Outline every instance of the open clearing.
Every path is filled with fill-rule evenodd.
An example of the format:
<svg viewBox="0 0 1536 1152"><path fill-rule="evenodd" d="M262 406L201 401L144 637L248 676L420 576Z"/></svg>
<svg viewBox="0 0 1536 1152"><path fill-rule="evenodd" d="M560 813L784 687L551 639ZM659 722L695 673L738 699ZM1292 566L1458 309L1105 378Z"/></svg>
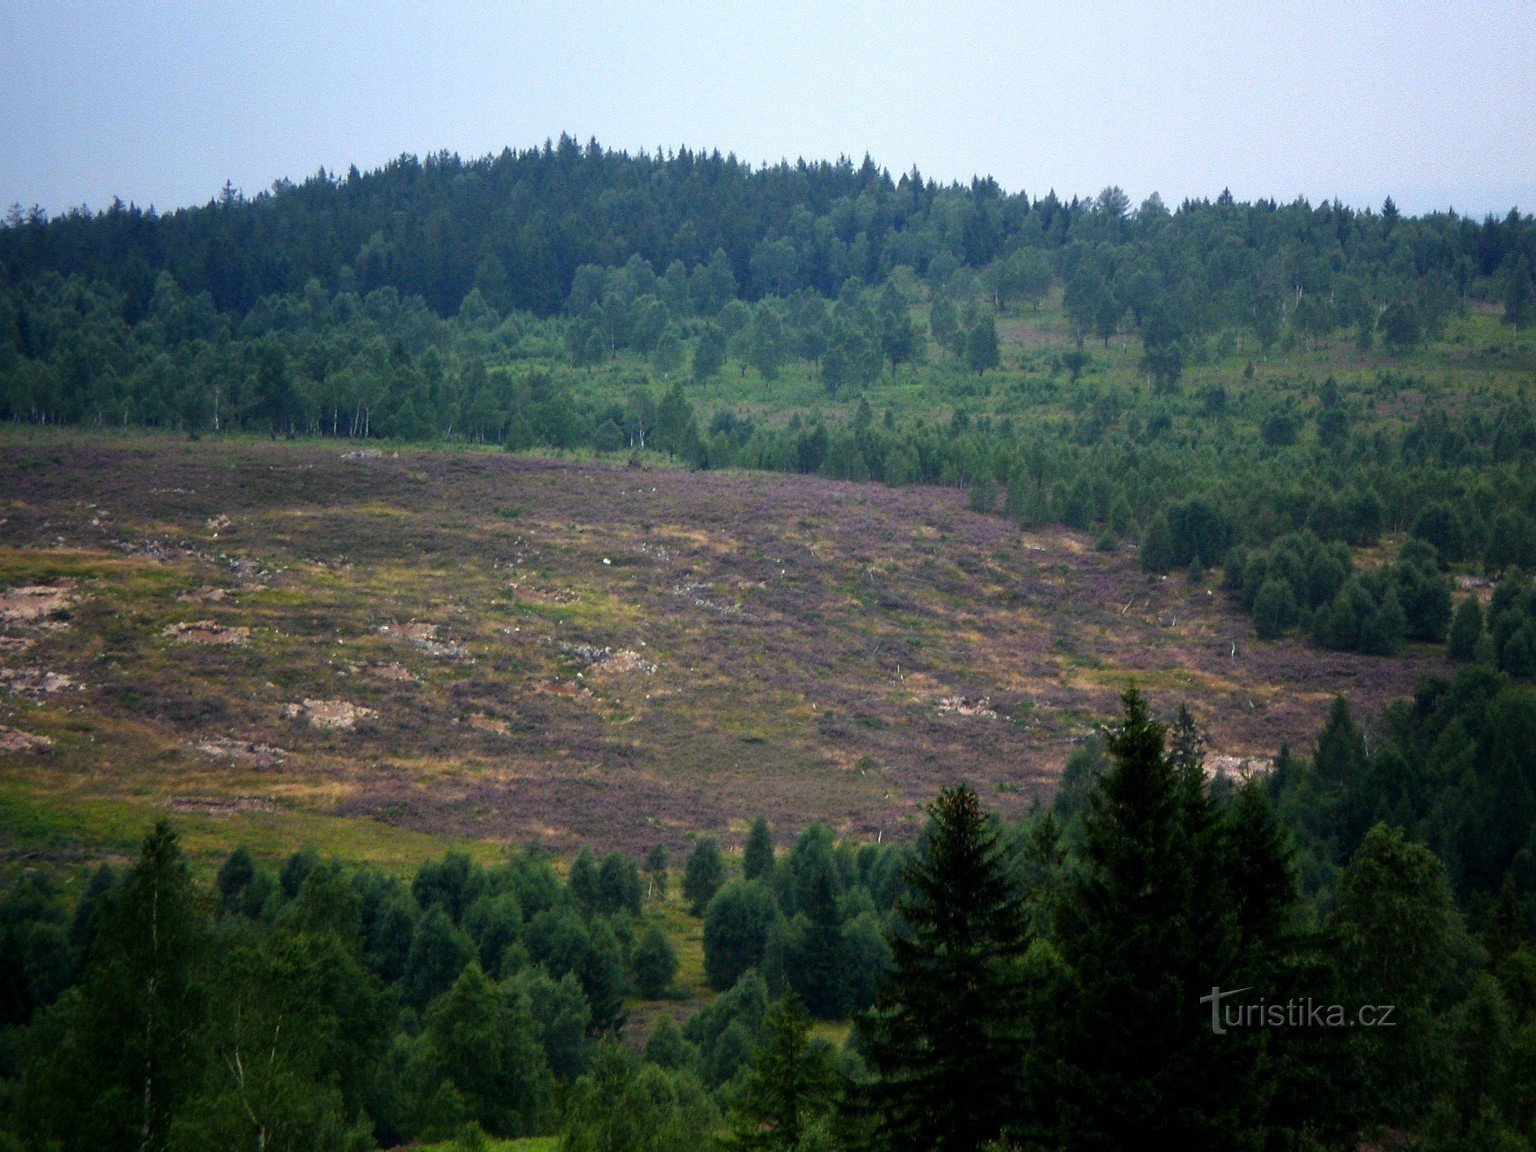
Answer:
<svg viewBox="0 0 1536 1152"><path fill-rule="evenodd" d="M1389 660L1260 641L1219 591L1140 573L1134 548L1100 554L1081 533L1021 533L1005 519L968 512L963 493L755 473L701 473L470 451L348 452L345 445L8 432L0 456L0 834L8 851L119 846L169 808L208 849L246 837L275 851L311 840L349 855L409 860L443 839L640 849L659 841L679 849L693 830L733 839L761 812L787 833L816 818L853 837L905 836L936 789L964 777L1005 813L1047 794L1073 744L1116 710L1118 695L1133 678L1165 713L1188 700L1220 756L1268 758L1283 740L1306 747L1337 691L1367 718L1443 660L1435 648Z"/></svg>

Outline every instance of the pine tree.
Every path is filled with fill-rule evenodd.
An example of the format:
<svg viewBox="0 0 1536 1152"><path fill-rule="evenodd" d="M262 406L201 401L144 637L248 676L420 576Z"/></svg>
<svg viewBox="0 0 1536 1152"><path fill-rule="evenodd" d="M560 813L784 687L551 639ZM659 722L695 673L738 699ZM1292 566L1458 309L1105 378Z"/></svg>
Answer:
<svg viewBox="0 0 1536 1152"><path fill-rule="evenodd" d="M665 995L678 968L678 961L675 951L659 927L651 924L636 946L632 959L636 988L640 995L648 999L657 999Z"/></svg>
<svg viewBox="0 0 1536 1152"><path fill-rule="evenodd" d="M810 1039L812 1017L791 991L771 1008L764 1020L764 1038L751 1059L732 1100L727 1119L727 1133L721 1144L730 1152L797 1152L809 1130L825 1125L833 1108L836 1080L827 1044Z"/></svg>
<svg viewBox="0 0 1536 1152"><path fill-rule="evenodd" d="M962 785L943 791L929 809L931 820L920 848L905 870L907 893L897 903L898 928L891 938L892 970L871 1011L857 1023L873 1079L860 1093L857 1109L874 1127L882 1146L897 1150L944 1152L976 1149L998 1136L1014 1113L1024 1053L1021 1019L1026 994L1017 963L1027 943L1027 902L996 832L972 788Z"/></svg>
<svg viewBox="0 0 1536 1152"><path fill-rule="evenodd" d="M173 1116L192 1084L196 1067L195 1036L206 1014L200 968L206 950L208 913L194 887L176 835L163 820L150 832L100 929L90 965L78 994L63 1001L48 1025L59 1030L53 1052L33 1066L20 1096L26 1115L43 1141L51 1137L63 1149L133 1148L145 1152L166 1148Z"/></svg>
<svg viewBox="0 0 1536 1152"><path fill-rule="evenodd" d="M647 896L658 900L666 899L668 884L668 854L664 845L656 844L645 855L643 869L648 881Z"/></svg>
<svg viewBox="0 0 1536 1152"><path fill-rule="evenodd" d="M750 880L762 878L772 872L774 864L774 848L771 830L767 820L760 816L753 821L743 851L742 867L744 876Z"/></svg>
<svg viewBox="0 0 1536 1152"><path fill-rule="evenodd" d="M847 990L847 952L830 867L825 864L816 871L807 894L799 903L804 923L789 976L791 984L804 1000L805 1006L817 1016L831 1020L841 1016L846 1008Z"/></svg>
<svg viewBox="0 0 1536 1152"><path fill-rule="evenodd" d="M725 878L725 868L715 841L710 837L701 837L687 859L683 882L683 894L692 915L701 917Z"/></svg>
<svg viewBox="0 0 1536 1152"><path fill-rule="evenodd" d="M1483 615L1480 603L1475 596L1468 596L1456 609L1451 625L1447 646L1447 656L1455 661L1468 662L1475 658L1478 644L1483 634Z"/></svg>
<svg viewBox="0 0 1536 1152"><path fill-rule="evenodd" d="M1134 689L1126 694L1123 721L1106 743L1113 763L1091 796L1079 871L1070 881L1058 912L1056 942L1066 971L1040 1022L1042 1082L1031 1117L1039 1142L1068 1149L1146 1146L1221 1149L1251 1147L1259 1140L1263 1101L1258 1042L1251 1034L1214 1035L1207 1008L1199 1001L1214 986L1242 988L1252 974L1242 967L1241 935L1226 883L1231 841L1202 784L1203 770L1192 724L1182 723L1172 754L1164 752L1166 729L1151 719L1144 700Z"/></svg>

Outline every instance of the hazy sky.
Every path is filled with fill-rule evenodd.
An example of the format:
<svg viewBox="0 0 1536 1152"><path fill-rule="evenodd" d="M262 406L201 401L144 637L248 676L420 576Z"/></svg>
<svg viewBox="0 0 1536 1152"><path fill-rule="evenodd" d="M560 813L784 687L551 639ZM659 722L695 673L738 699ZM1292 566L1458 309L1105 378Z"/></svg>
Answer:
<svg viewBox="0 0 1536 1152"><path fill-rule="evenodd" d="M896 174L915 165L942 181L991 173L1010 191L1091 195L1114 182L1138 200L1157 189L1169 203L1230 188L1238 198L1308 196L1376 207L1388 193L1412 213L1450 206L1470 214L1536 209L1536 5L1530 2L1237 4L585 4L205 2L184 3L3 0L0 20L0 203L104 207L113 196L162 209L209 200L227 178L248 193L318 169L372 168L403 152L455 151L466 157L538 144L563 132L626 149L713 147L751 161L869 155Z"/></svg>

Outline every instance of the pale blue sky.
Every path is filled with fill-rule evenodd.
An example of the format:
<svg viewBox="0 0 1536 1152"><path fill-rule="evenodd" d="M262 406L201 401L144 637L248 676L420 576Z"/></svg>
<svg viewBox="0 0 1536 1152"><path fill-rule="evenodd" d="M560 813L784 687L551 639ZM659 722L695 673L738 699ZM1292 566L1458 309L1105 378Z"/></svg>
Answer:
<svg viewBox="0 0 1536 1152"><path fill-rule="evenodd" d="M1090 195L1115 182L1138 200L1155 189L1171 204L1187 196L1337 198L1375 207L1388 193L1412 213L1449 206L1470 214L1536 208L1536 6L1529 2L1240 4L617 4L118 2L4 0L0 23L0 203L104 207L113 196L162 208L208 201L227 178L250 194L285 176L381 164L399 153L450 150L467 157L539 143L562 132L631 150L684 145L728 150L749 161L870 155L895 173L913 166L940 180L992 174L1010 191Z"/></svg>

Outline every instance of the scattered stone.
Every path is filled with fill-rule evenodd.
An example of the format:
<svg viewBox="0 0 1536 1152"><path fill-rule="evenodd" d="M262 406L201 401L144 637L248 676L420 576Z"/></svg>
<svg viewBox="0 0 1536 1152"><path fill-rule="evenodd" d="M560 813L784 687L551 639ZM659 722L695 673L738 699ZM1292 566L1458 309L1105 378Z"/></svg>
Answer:
<svg viewBox="0 0 1536 1152"><path fill-rule="evenodd" d="M0 725L0 753L22 753L41 750L52 746L54 742L51 738Z"/></svg>
<svg viewBox="0 0 1536 1152"><path fill-rule="evenodd" d="M221 737L194 742L193 746L199 751L214 758L229 759L260 769L272 769L282 766L288 753L277 747Z"/></svg>
<svg viewBox="0 0 1536 1152"><path fill-rule="evenodd" d="M539 686L540 691L554 695L584 698L590 698L594 695L586 686L573 682L568 682L553 680Z"/></svg>
<svg viewBox="0 0 1536 1152"><path fill-rule="evenodd" d="M942 697L938 702L938 711L942 714L956 714L962 716L995 719L998 715L988 697L972 698L960 695Z"/></svg>
<svg viewBox="0 0 1536 1152"><path fill-rule="evenodd" d="M311 725L320 728L339 730L350 730L356 727L359 721L376 717L378 713L373 709L343 701L305 699L302 704L291 703L284 706L283 715L291 719L306 718Z"/></svg>
<svg viewBox="0 0 1536 1152"><path fill-rule="evenodd" d="M70 676L41 669L25 668L0 668L0 685L10 690L36 696L72 689L77 690L84 687Z"/></svg>
<svg viewBox="0 0 1536 1152"><path fill-rule="evenodd" d="M1242 757L1220 754L1207 754L1204 759L1204 772L1208 778L1227 777L1238 780L1246 780L1254 776L1263 776L1273 771L1274 764L1272 759L1259 757Z"/></svg>
<svg viewBox="0 0 1536 1152"><path fill-rule="evenodd" d="M438 638L438 625L419 621L405 624L385 624L378 630L383 634L406 640L431 656L442 659L471 660L470 651L465 647L455 642Z"/></svg>
<svg viewBox="0 0 1536 1152"><path fill-rule="evenodd" d="M0 595L0 622L28 625L34 625L68 618L69 590L66 586L35 585L15 588Z"/></svg>
<svg viewBox="0 0 1536 1152"><path fill-rule="evenodd" d="M404 624L387 624L380 627L379 631L383 634L405 639L414 642L419 642L435 638L437 634L437 625L424 622L412 622Z"/></svg>
<svg viewBox="0 0 1536 1152"><path fill-rule="evenodd" d="M207 604L217 604L231 602L227 589L210 586L204 586L199 588L183 592L177 598L184 602Z"/></svg>
<svg viewBox="0 0 1536 1152"><path fill-rule="evenodd" d="M211 645L244 645L249 641L250 628L243 626L225 627L208 620L200 620L188 623L173 624L164 629L161 634L179 643L193 643Z"/></svg>
<svg viewBox="0 0 1536 1152"><path fill-rule="evenodd" d="M655 672L657 666L652 662L646 660L633 650L622 650L615 652L610 648L584 642L557 642L547 635L540 638L542 644L554 644L562 652L573 657L590 669L618 673L641 672L647 674Z"/></svg>
<svg viewBox="0 0 1536 1152"><path fill-rule="evenodd" d="M350 450L341 454L340 458L344 460L366 460L380 458L382 455L382 451L375 449L358 449L354 450Z"/></svg>
<svg viewBox="0 0 1536 1152"><path fill-rule="evenodd" d="M215 532L229 528L233 524L228 516L224 514L220 514L207 520L207 527Z"/></svg>
<svg viewBox="0 0 1536 1152"><path fill-rule="evenodd" d="M508 722L481 714L474 714L467 718L468 725L477 729L503 736L510 735L510 726Z"/></svg>
<svg viewBox="0 0 1536 1152"><path fill-rule="evenodd" d="M620 650L601 663L602 670L623 673L637 672L649 674L656 672L656 664L643 658L637 653L631 650Z"/></svg>
<svg viewBox="0 0 1536 1152"><path fill-rule="evenodd" d="M179 796L168 798L164 806L173 811L183 813L198 813L212 816L227 815L249 811L272 812L278 810L278 805L270 799L255 797L234 797L224 798Z"/></svg>
<svg viewBox="0 0 1536 1152"><path fill-rule="evenodd" d="M419 678L398 662L393 662L388 664L370 666L370 670L375 674L385 679L401 682L417 682Z"/></svg>

